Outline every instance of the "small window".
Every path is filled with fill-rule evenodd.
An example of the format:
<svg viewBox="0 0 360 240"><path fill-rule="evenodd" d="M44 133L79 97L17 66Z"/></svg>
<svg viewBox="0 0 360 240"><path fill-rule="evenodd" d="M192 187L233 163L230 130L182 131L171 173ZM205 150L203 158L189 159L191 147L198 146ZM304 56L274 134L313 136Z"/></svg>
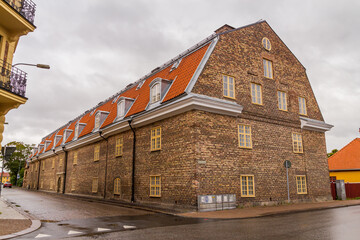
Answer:
<svg viewBox="0 0 360 240"><path fill-rule="evenodd" d="M336 176L330 176L330 182L335 183L336 181Z"/></svg>
<svg viewBox="0 0 360 240"><path fill-rule="evenodd" d="M303 153L302 137L301 134L295 133L292 134L293 146L293 152L296 153Z"/></svg>
<svg viewBox="0 0 360 240"><path fill-rule="evenodd" d="M252 148L251 130L251 127L248 125L238 125L238 133L239 143L239 147L246 148Z"/></svg>
<svg viewBox="0 0 360 240"><path fill-rule="evenodd" d="M285 92L279 91L277 92L278 96L278 106L279 110L286 111L287 111L287 94Z"/></svg>
<svg viewBox="0 0 360 240"><path fill-rule="evenodd" d="M99 161L100 153L100 144L96 144L94 147L94 161Z"/></svg>
<svg viewBox="0 0 360 240"><path fill-rule="evenodd" d="M265 49L269 51L271 50L271 44L268 38L264 37L262 40L262 44Z"/></svg>
<svg viewBox="0 0 360 240"><path fill-rule="evenodd" d="M264 71L264 77L268 78L273 79L273 72L272 65L272 61L265 59L263 59Z"/></svg>
<svg viewBox="0 0 360 240"><path fill-rule="evenodd" d="M296 176L297 192L299 194L307 194L306 177L305 175L298 175Z"/></svg>
<svg viewBox="0 0 360 240"><path fill-rule="evenodd" d="M161 176L150 176L150 197L161 197Z"/></svg>
<svg viewBox="0 0 360 240"><path fill-rule="evenodd" d="M156 127L151 129L151 151L161 150L161 127Z"/></svg>
<svg viewBox="0 0 360 240"><path fill-rule="evenodd" d="M252 175L241 175L241 197L255 197L254 176Z"/></svg>
<svg viewBox="0 0 360 240"><path fill-rule="evenodd" d="M117 118L121 118L124 117L125 113L125 100L122 100L118 102L117 109Z"/></svg>
<svg viewBox="0 0 360 240"><path fill-rule="evenodd" d="M114 183L114 194L116 195L120 195L121 189L121 182L120 178L115 178Z"/></svg>
<svg viewBox="0 0 360 240"><path fill-rule="evenodd" d="M55 167L55 159L53 159L52 162L52 169L56 168Z"/></svg>
<svg viewBox="0 0 360 240"><path fill-rule="evenodd" d="M299 104L299 114L303 115L307 115L306 99L302 97L300 97L298 98Z"/></svg>
<svg viewBox="0 0 360 240"><path fill-rule="evenodd" d="M76 151L74 152L73 161L73 165L77 165L78 157L78 152Z"/></svg>
<svg viewBox="0 0 360 240"><path fill-rule="evenodd" d="M122 156L123 154L123 137L119 137L117 138L116 139L115 154L117 156Z"/></svg>
<svg viewBox="0 0 360 240"><path fill-rule="evenodd" d="M235 98L234 91L234 78L229 76L223 75L223 96L231 98Z"/></svg>
<svg viewBox="0 0 360 240"><path fill-rule="evenodd" d="M59 161L59 166L61 167L63 164L63 158L60 158Z"/></svg>
<svg viewBox="0 0 360 240"><path fill-rule="evenodd" d="M94 177L92 181L92 192L95 193L98 191L98 178L96 177Z"/></svg>
<svg viewBox="0 0 360 240"><path fill-rule="evenodd" d="M45 159L42 163L42 171L46 170L45 169Z"/></svg>
<svg viewBox="0 0 360 240"><path fill-rule="evenodd" d="M99 129L100 125L100 118L101 112L97 112L95 116L95 122L94 127L95 129Z"/></svg>
<svg viewBox="0 0 360 240"><path fill-rule="evenodd" d="M160 91L160 83L156 83L156 84L152 86L151 91L151 103L154 103L160 101L161 96Z"/></svg>
<svg viewBox="0 0 360 240"><path fill-rule="evenodd" d="M251 91L252 103L262 105L262 89L261 85L253 83L251 83Z"/></svg>
<svg viewBox="0 0 360 240"><path fill-rule="evenodd" d="M73 191L77 188L75 188L76 184L76 181L73 177L71 184L71 191Z"/></svg>
<svg viewBox="0 0 360 240"><path fill-rule="evenodd" d="M75 129L74 138L77 139L79 132L79 124L78 122L75 126Z"/></svg>

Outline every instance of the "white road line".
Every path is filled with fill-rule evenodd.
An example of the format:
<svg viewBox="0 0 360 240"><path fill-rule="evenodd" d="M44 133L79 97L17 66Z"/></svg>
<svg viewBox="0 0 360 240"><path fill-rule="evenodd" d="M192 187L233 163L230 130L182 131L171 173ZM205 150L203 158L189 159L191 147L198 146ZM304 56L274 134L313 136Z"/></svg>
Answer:
<svg viewBox="0 0 360 240"><path fill-rule="evenodd" d="M52 235L43 234L39 234L34 238L42 238L49 237Z"/></svg>
<svg viewBox="0 0 360 240"><path fill-rule="evenodd" d="M78 234L82 234L83 232L74 231L70 230L68 233L68 235Z"/></svg>
<svg viewBox="0 0 360 240"><path fill-rule="evenodd" d="M135 229L136 227L137 226L124 225L123 228L126 229Z"/></svg>
<svg viewBox="0 0 360 240"><path fill-rule="evenodd" d="M102 228L98 228L97 231L100 232L106 231L110 231L112 229Z"/></svg>

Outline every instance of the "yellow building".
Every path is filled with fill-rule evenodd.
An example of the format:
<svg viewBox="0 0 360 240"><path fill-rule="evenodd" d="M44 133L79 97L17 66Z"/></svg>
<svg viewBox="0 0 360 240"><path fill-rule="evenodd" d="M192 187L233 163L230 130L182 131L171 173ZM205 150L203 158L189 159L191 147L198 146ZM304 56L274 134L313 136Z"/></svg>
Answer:
<svg viewBox="0 0 360 240"><path fill-rule="evenodd" d="M35 13L35 4L30 0L0 0L0 145L3 138L2 134L4 130L5 115L12 109L17 108L22 104L23 104L28 100L25 96L27 74L23 71L15 67L12 67L13 55L16 49L18 43L21 36L25 35L30 32L34 31L36 27L33 25Z"/></svg>
<svg viewBox="0 0 360 240"><path fill-rule="evenodd" d="M332 181L339 180L343 180L347 183L360 183L360 138L355 138L354 140L333 155L328 159L330 178Z"/></svg>
<svg viewBox="0 0 360 240"><path fill-rule="evenodd" d="M4 172L2 176L2 183L10 182L10 174L8 172ZM1 176L1 171L0 174Z"/></svg>

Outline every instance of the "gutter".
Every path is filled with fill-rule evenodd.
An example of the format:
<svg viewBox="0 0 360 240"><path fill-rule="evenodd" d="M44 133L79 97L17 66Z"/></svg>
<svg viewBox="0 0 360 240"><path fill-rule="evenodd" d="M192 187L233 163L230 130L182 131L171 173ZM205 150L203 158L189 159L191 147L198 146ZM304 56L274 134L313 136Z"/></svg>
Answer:
<svg viewBox="0 0 360 240"><path fill-rule="evenodd" d="M128 121L129 126L131 129L133 133L133 148L132 165L132 183L131 202L134 203L135 201L135 162L136 142L136 134L134 129L131 124L133 119L132 116Z"/></svg>
<svg viewBox="0 0 360 240"><path fill-rule="evenodd" d="M65 150L65 146L62 147L62 148L65 153L64 162L64 174L63 189L62 194L65 194L66 182L66 177L67 165L68 155L68 151ZM54 152L55 154L55 151Z"/></svg>
<svg viewBox="0 0 360 240"><path fill-rule="evenodd" d="M105 167L105 172L104 187L104 195L103 193L104 197L103 197L105 200L106 196L106 189L107 183L106 185L107 181L107 170L108 154L108 139L102 136L102 131L99 131L99 136L105 140L106 142L106 152Z"/></svg>

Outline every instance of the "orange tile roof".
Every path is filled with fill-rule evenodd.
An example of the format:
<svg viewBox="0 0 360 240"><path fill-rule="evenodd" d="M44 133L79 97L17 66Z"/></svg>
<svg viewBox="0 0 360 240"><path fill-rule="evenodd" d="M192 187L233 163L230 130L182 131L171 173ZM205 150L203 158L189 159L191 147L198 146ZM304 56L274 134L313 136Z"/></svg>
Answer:
<svg viewBox="0 0 360 240"><path fill-rule="evenodd" d="M78 138L85 136L93 131L95 120L95 115L98 110L110 112L100 127L103 128L113 123L117 115L117 103L120 97L127 97L135 100L125 117L126 117L145 111L149 102L150 94L150 89L149 84L156 78L166 79L172 81L172 83L166 95L163 99L162 102L168 101L184 93L199 65L210 45L212 39L208 40L197 48L183 55L180 63L177 68L171 71L172 64L178 60L169 63L169 65L165 65L164 68L140 81L124 91L110 99L89 111L80 117L72 121L69 127L64 127L57 133L64 138L64 129L71 129L73 131L66 141L65 143L69 143L73 140L75 132L75 125L78 119L80 123L85 123L86 125L79 135ZM47 140L51 137L52 142L51 146L52 148L56 132L55 132L45 140ZM137 89L139 82L143 82L141 88ZM62 141L59 141L56 145L56 147L60 146ZM45 150L51 150L50 146ZM114 98L118 99L114 102ZM40 153L44 151L43 149Z"/></svg>
<svg viewBox="0 0 360 240"><path fill-rule="evenodd" d="M360 138L355 138L355 139L336 153L329 158L328 159L329 170L334 170L355 169L360 169Z"/></svg>

